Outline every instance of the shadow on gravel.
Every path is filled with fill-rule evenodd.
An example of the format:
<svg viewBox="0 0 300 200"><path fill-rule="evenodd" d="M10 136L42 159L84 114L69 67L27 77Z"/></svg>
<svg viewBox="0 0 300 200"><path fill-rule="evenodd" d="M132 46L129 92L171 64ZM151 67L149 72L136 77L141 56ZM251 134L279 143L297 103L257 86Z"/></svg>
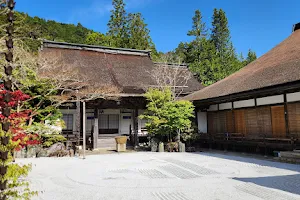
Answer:
<svg viewBox="0 0 300 200"><path fill-rule="evenodd" d="M240 155L227 155L219 153L198 152L196 153L192 153L195 154L211 157L217 158L224 159L241 162L257 165L262 166L272 167L282 169L289 170L300 173L300 165L295 164L283 163L278 162L265 159L257 157L257 158L250 157L249 155L244 155L246 156ZM230 154L230 153L231 152L227 153Z"/></svg>
<svg viewBox="0 0 300 200"><path fill-rule="evenodd" d="M246 182L250 182L258 185L270 188L277 189L295 194L300 195L300 174L295 174L297 175L276 176L268 177L246 178L232 178L235 180Z"/></svg>

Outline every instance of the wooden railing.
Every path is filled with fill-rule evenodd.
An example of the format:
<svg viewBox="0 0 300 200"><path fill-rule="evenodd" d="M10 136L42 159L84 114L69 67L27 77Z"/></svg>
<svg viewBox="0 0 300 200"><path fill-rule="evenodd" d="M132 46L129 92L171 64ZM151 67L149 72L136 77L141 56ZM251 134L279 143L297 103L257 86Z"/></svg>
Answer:
<svg viewBox="0 0 300 200"><path fill-rule="evenodd" d="M300 148L300 139L298 138L291 137L287 138L274 138L267 136L258 137L250 136L245 136L244 134L240 133L216 133L212 134L200 134L200 141L203 142L208 143L210 148L215 144L219 144L223 145L224 149L227 150L229 144L234 146L238 145L243 146L254 146L258 148L260 147L264 148L281 149L287 149L292 150L298 148Z"/></svg>

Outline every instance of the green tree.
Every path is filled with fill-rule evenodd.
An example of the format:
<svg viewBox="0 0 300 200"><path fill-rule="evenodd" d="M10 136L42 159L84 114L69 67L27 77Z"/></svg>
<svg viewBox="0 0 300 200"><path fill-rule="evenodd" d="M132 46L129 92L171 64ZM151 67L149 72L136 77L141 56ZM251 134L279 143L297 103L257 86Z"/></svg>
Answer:
<svg viewBox="0 0 300 200"><path fill-rule="evenodd" d="M150 31L147 27L147 25L144 21L144 19L141 14L142 13L130 13L128 16L128 26L129 42L127 46L128 48L144 50L153 48L155 49L154 45L150 36Z"/></svg>
<svg viewBox="0 0 300 200"><path fill-rule="evenodd" d="M247 57L245 61L244 66L248 65L249 64L255 60L257 59L256 53L250 49L248 51Z"/></svg>
<svg viewBox="0 0 300 200"><path fill-rule="evenodd" d="M211 40L215 48L217 57L219 63L213 70L214 76L214 80L213 78L212 82L215 82L224 78L234 72L238 70L243 66L241 62L239 61L235 52L235 50L231 41L230 33L228 24L228 20L225 13L222 9L214 9L212 24Z"/></svg>
<svg viewBox="0 0 300 200"><path fill-rule="evenodd" d="M192 30L188 31L188 36L195 36L196 38L197 39L201 39L199 38L206 37L207 35L207 31L205 23L203 22L202 15L200 11L201 10L196 10L195 13L195 15L192 20L193 20L193 23Z"/></svg>
<svg viewBox="0 0 300 200"><path fill-rule="evenodd" d="M146 127L150 134L154 136L164 136L162 135L175 136L178 130L183 131L191 127L191 121L190 119L194 117L194 107L192 103L188 101L181 100L176 102L170 89L167 88L163 90L155 89L150 89L145 95L148 102L147 104L147 108L144 114L139 118L148 120Z"/></svg>
<svg viewBox="0 0 300 200"><path fill-rule="evenodd" d="M126 48L128 43L128 21L126 12L125 7L125 3L121 0L113 0L112 3L114 9L112 11L111 9L111 14L110 19L108 23L108 31L107 35L111 37L112 39L112 45L115 47Z"/></svg>
<svg viewBox="0 0 300 200"><path fill-rule="evenodd" d="M88 34L86 38L85 43L91 45L110 46L112 46L111 44L112 42L110 37L101 33L96 32L92 32Z"/></svg>

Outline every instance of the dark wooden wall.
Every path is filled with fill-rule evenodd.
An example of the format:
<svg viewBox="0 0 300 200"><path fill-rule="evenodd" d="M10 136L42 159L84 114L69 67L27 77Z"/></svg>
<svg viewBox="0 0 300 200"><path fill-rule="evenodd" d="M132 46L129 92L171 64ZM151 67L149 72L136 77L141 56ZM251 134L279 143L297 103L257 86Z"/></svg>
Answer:
<svg viewBox="0 0 300 200"><path fill-rule="evenodd" d="M285 106L283 105L264 106L247 108L230 110L208 112L207 116L208 124L208 133L241 133L245 136L250 137L261 137L284 138L289 137L300 138L300 102L295 103L288 103L287 105L286 116L285 113Z"/></svg>

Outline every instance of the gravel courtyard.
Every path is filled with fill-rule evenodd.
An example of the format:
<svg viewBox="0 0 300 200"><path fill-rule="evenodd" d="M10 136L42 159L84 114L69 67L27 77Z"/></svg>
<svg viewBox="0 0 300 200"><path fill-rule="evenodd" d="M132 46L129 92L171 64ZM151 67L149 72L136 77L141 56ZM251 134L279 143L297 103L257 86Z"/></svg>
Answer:
<svg viewBox="0 0 300 200"><path fill-rule="evenodd" d="M18 162L25 163L32 163L33 167L29 177L32 187L39 192L39 196L34 199L57 200L171 200L191 200L222 199L239 200L244 199L254 200L258 199L279 200L300 199L300 165L294 165L250 158L212 153L154 153L146 152L144 153L132 153L99 155L89 156L84 160L77 158L48 158L28 159L18 160Z"/></svg>

